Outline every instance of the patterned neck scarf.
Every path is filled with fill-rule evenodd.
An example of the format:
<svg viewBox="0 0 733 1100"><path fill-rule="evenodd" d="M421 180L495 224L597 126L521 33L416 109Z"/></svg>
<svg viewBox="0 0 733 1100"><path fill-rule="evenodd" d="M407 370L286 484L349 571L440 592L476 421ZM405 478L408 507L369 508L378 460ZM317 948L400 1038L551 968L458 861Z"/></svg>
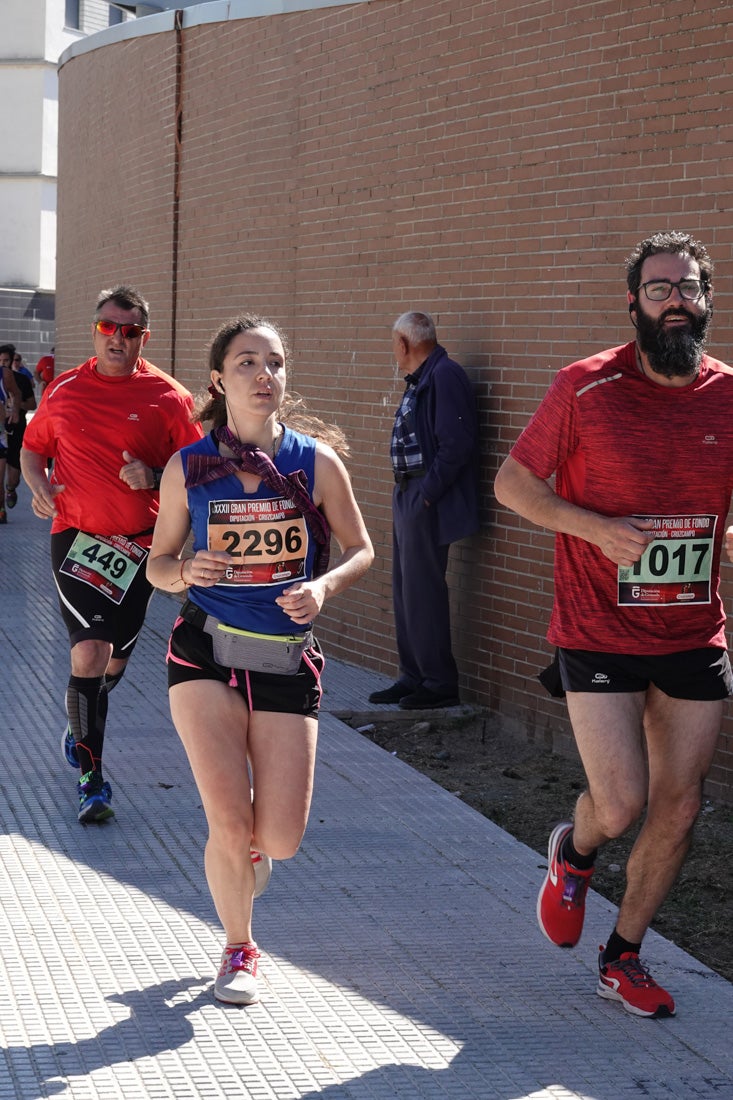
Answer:
<svg viewBox="0 0 733 1100"><path fill-rule="evenodd" d="M219 478L244 471L256 475L278 496L292 500L302 513L316 545L314 565L314 577L325 573L329 564L331 531L326 518L313 502L308 491L308 483L305 471L299 470L287 475L281 473L267 454L254 445L241 443L225 424L212 432L215 440L230 450L234 457L193 454L188 456L185 485L186 489L209 483Z"/></svg>

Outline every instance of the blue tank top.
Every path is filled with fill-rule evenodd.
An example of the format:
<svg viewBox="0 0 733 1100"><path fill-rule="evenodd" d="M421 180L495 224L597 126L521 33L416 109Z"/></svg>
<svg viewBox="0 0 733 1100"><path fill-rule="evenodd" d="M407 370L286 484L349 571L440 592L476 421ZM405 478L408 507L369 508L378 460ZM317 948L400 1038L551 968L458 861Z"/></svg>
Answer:
<svg viewBox="0 0 733 1100"><path fill-rule="evenodd" d="M307 627L293 622L273 601L283 590L298 581L311 579L316 546L301 512L292 501L278 496L261 481L255 493L246 493L240 480L233 474L187 490L193 537L193 548L225 550L231 554L232 564L221 582L210 588L192 586L188 591L189 599L205 612L230 626L264 634L302 633ZM313 493L316 440L286 428L274 463L280 473L286 475L302 469L305 473L311 497ZM185 475L190 453L218 455L217 442L208 434L201 440L182 449L181 456Z"/></svg>

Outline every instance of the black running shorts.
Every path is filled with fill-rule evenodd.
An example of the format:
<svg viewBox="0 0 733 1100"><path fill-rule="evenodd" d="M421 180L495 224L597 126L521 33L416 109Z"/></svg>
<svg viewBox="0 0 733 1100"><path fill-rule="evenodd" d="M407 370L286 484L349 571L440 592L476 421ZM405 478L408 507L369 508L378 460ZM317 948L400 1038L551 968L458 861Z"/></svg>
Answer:
<svg viewBox="0 0 733 1100"><path fill-rule="evenodd" d="M321 675L325 661L317 642L304 652L298 672L294 676L232 669L221 665L214 661L211 636L192 624L179 618L174 625L170 640L167 660L169 687L194 680L215 680L226 684L240 692L251 712L260 711L286 713L317 717L321 698Z"/></svg>
<svg viewBox="0 0 733 1100"><path fill-rule="evenodd" d="M113 643L113 658L126 659L131 655L142 627L153 590L146 577L147 550L140 551L138 568L134 569L128 564L129 559L115 552L114 548L87 535L82 553L71 551L77 536L84 534L75 529L67 529L51 536L51 556L54 579L58 590L60 609L72 646L83 640L96 639ZM120 596L121 585L127 585L124 595Z"/></svg>
<svg viewBox="0 0 733 1100"><path fill-rule="evenodd" d="M8 426L6 430L7 442L6 456L8 465L16 469L20 470L20 453L25 430L25 426L15 425Z"/></svg>
<svg viewBox="0 0 733 1100"><path fill-rule="evenodd" d="M581 692L599 694L645 692L651 683L671 698L701 701L725 699L733 693L733 677L727 651L721 648L707 647L664 655L630 655L559 648L558 657L562 686L566 692Z"/></svg>

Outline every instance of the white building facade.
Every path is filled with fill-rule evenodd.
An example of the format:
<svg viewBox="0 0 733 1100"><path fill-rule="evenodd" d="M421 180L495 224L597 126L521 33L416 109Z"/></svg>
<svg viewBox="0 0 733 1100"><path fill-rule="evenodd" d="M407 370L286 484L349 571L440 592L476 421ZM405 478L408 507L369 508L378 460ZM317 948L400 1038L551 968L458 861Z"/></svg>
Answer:
<svg viewBox="0 0 733 1100"><path fill-rule="evenodd" d="M0 242L0 343L13 342L30 366L54 343L54 296L56 281L56 212L58 108L57 61L62 52L81 38L134 16L101 0L1 0L0 11Z"/></svg>

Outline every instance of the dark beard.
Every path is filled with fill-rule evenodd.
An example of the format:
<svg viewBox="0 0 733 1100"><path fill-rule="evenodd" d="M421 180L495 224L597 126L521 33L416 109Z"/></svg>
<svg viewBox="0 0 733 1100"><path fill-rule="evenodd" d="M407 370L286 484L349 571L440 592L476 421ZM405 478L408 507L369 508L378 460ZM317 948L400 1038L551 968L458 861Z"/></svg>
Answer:
<svg viewBox="0 0 733 1100"><path fill-rule="evenodd" d="M639 347L646 356L653 371L667 378L684 377L694 378L699 370L706 343L707 332L712 314L711 305L702 316L695 316L682 306L672 307L656 320L648 316L637 300L636 307L636 323ZM685 316L690 324L687 329L667 329L663 321L670 313Z"/></svg>

